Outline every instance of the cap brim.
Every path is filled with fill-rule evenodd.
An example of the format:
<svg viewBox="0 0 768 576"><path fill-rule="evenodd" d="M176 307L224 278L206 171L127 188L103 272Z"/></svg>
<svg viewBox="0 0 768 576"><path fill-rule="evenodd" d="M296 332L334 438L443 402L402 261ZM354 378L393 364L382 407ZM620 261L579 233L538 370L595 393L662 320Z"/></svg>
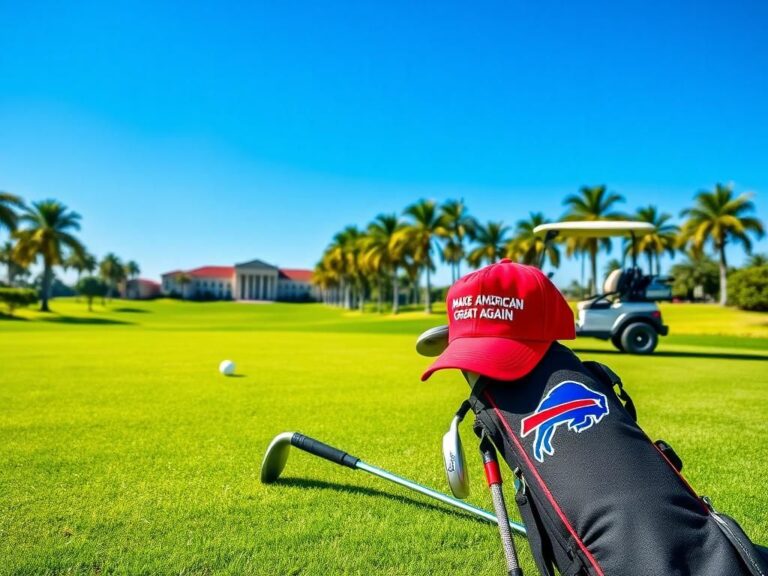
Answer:
<svg viewBox="0 0 768 576"><path fill-rule="evenodd" d="M423 374L420 380L425 381L436 371L444 369L458 369L474 372L496 380L509 381L524 377L536 366L546 353L552 343L551 341L523 341L497 337L466 337L453 340L433 364Z"/></svg>

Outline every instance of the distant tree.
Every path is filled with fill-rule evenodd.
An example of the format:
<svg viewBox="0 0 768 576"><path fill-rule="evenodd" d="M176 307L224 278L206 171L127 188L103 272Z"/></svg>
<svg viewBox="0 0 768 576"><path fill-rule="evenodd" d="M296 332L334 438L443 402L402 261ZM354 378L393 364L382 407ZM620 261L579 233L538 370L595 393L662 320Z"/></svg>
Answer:
<svg viewBox="0 0 768 576"><path fill-rule="evenodd" d="M13 244L7 241L0 248L0 263L6 267L7 285L12 286L16 278L25 274L28 273L25 267L21 266L14 256L15 248Z"/></svg>
<svg viewBox="0 0 768 576"><path fill-rule="evenodd" d="M549 222L541 212L531 212L528 219L522 219L517 222L514 237L508 243L506 249L507 257L527 265L544 266L544 260L540 262L542 253L545 249L545 243L543 238L534 234L534 229L538 226ZM558 268L560 263L560 250L554 242L547 242L545 256L554 268Z"/></svg>
<svg viewBox="0 0 768 576"><path fill-rule="evenodd" d="M67 209L66 206L55 200L46 200L35 202L29 207L25 207L19 218L19 223L26 226L13 233L18 240L14 250L14 258L23 266L28 266L40 256L43 261L43 271L41 295L41 311L48 312L51 285L54 273L54 267L61 265L64 259L64 250L83 253L85 249L81 242L71 233L80 229L80 215Z"/></svg>
<svg viewBox="0 0 768 576"><path fill-rule="evenodd" d="M432 313L430 272L436 269L432 256L433 246L439 237L445 237L450 234L443 217L434 201L430 200L421 200L405 208L404 215L412 220L405 229L407 240L412 246L412 254L413 260L419 272L424 271L426 279L426 286L424 300L425 312Z"/></svg>
<svg viewBox="0 0 768 576"><path fill-rule="evenodd" d="M746 267L735 271L729 275L728 290L728 302L742 309L763 312L768 311L768 265Z"/></svg>
<svg viewBox="0 0 768 576"><path fill-rule="evenodd" d="M93 274L97 267L97 262L95 256L87 252L80 253L76 252L72 252L64 261L64 267L75 270L77 274L77 281L79 282L83 273Z"/></svg>
<svg viewBox="0 0 768 576"><path fill-rule="evenodd" d="M125 269L120 259L113 253L108 253L102 260L99 265L100 278L108 285L109 289L107 295L109 298L113 298L117 292L117 285L125 279Z"/></svg>
<svg viewBox="0 0 768 576"><path fill-rule="evenodd" d="M501 222L488 222L485 226L478 224L473 235L475 246L469 253L467 257L468 263L474 268L480 268L484 263L490 264L495 262L502 258L505 253L506 246L509 241L508 234L510 228L506 226Z"/></svg>
<svg viewBox="0 0 768 576"><path fill-rule="evenodd" d="M380 214L369 225L367 229L367 237L364 241L364 253L363 257L371 268L386 271L390 278L392 286L393 313L397 314L399 310L400 291L399 286L399 272L404 262L407 245L403 233L406 224L400 220L396 214Z"/></svg>
<svg viewBox="0 0 768 576"><path fill-rule="evenodd" d="M125 265L124 273L127 278L132 279L136 279L140 275L141 271L138 263L133 260L129 260Z"/></svg>
<svg viewBox="0 0 768 576"><path fill-rule="evenodd" d="M443 260L450 265L453 284L461 275L461 263L465 256L465 240L472 237L477 225L475 219L470 216L463 200L448 200L441 207L441 218L443 223L445 242L442 251Z"/></svg>
<svg viewBox="0 0 768 576"><path fill-rule="evenodd" d="M654 232L640 236L635 243L637 252L646 256L649 268L647 273L654 274L654 261L656 266L655 274L660 274L660 256L666 252L670 257L674 255L678 240L680 228L670 222L672 215L665 213L660 213L656 206L650 205L646 207L637 208L634 218L638 221L653 224L655 228ZM625 244L625 254L631 254L632 243L628 240Z"/></svg>
<svg viewBox="0 0 768 576"><path fill-rule="evenodd" d="M88 306L88 310L92 312L92 303L94 298L99 297L104 298L109 288L107 284L102 280L93 276L87 276L82 278L77 282L76 289L77 293L83 296L87 299Z"/></svg>
<svg viewBox="0 0 768 576"><path fill-rule="evenodd" d="M718 266L715 261L701 252L688 250L687 259L672 266L669 272L673 278L672 292L675 296L687 299L694 299L698 287L703 295L714 298L718 290Z"/></svg>
<svg viewBox="0 0 768 576"><path fill-rule="evenodd" d="M742 245L748 254L751 253L752 244L750 235L761 239L764 234L764 226L758 218L748 215L755 211L755 207L751 199L751 194L743 194L735 197L731 186L717 183L714 191L701 190L695 197L695 205L691 208L682 211L680 215L687 218L683 225L681 235L681 243L688 244L696 251L702 251L706 243L711 242L719 258L719 303L724 306L727 301L727 265L725 248L728 242Z"/></svg>
<svg viewBox="0 0 768 576"><path fill-rule="evenodd" d="M768 255L764 254L752 254L747 260L745 267L759 267L768 265Z"/></svg>
<svg viewBox="0 0 768 576"><path fill-rule="evenodd" d="M566 197L563 203L569 208L565 220L580 221L620 220L627 218L624 214L615 210L616 204L623 202L625 197L613 192L608 192L605 185L591 187L585 186L580 189L578 194L573 194ZM601 249L610 252L611 248L610 238L587 238L581 239L573 238L568 245L568 254L583 252L589 256L591 269L590 292L595 293L597 289L597 262L598 254Z"/></svg>
<svg viewBox="0 0 768 576"><path fill-rule="evenodd" d="M12 194L6 192L0 191L0 228L4 227L11 232L15 231L17 227L19 218L18 210L23 210L24 206L21 198Z"/></svg>

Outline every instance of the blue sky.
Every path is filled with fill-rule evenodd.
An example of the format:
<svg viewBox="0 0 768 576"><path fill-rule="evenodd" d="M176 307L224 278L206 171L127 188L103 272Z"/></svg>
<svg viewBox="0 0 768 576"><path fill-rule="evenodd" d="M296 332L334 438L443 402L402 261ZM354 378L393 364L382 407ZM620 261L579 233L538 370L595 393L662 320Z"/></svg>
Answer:
<svg viewBox="0 0 768 576"><path fill-rule="evenodd" d="M562 198L582 185L604 183L627 197L626 210L651 202L676 215L697 191L721 181L754 193L759 217L766 219L768 191L768 4L754 1L704 2L378 2L162 3L158 2L28 3L0 0L0 188L33 199L56 197L83 215L82 238L99 256L110 250L141 263L144 276L155 277L167 270L204 264L228 264L256 257L287 267L312 266L334 232L348 224L365 225L376 213L397 211L418 198L464 197L475 217L513 222L536 210L555 218L562 214ZM561 283L577 275L578 265L570 264L556 276ZM767 251L765 239L756 248Z"/></svg>

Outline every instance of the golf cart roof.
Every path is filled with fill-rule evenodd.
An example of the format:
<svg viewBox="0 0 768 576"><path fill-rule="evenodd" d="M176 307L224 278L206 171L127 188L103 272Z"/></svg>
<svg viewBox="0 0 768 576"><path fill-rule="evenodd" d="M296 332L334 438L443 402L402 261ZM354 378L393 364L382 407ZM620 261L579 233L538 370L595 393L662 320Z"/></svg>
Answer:
<svg viewBox="0 0 768 576"><path fill-rule="evenodd" d="M656 229L653 224L645 222L625 221L567 221L539 225L534 228L534 234L544 236L551 232L560 237L583 237L596 238L609 237L632 236L638 237L652 232Z"/></svg>

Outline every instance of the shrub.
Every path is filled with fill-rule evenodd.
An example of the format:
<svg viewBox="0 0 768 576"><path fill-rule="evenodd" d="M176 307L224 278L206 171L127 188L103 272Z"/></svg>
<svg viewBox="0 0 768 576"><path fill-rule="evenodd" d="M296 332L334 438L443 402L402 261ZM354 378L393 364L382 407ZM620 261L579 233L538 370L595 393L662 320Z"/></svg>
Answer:
<svg viewBox="0 0 768 576"><path fill-rule="evenodd" d="M728 277L728 302L744 310L761 311L768 311L768 265L743 268L735 271Z"/></svg>
<svg viewBox="0 0 768 576"><path fill-rule="evenodd" d="M23 288L0 288L0 302L4 303L8 309L9 313L11 316L16 308L22 306L28 306L36 303L38 299L37 291L33 289Z"/></svg>
<svg viewBox="0 0 768 576"><path fill-rule="evenodd" d="M109 289L106 283L98 278L92 276L82 277L77 284L76 289L79 294L86 297L88 304L88 309L92 311L92 302L95 297L104 297L107 293Z"/></svg>

